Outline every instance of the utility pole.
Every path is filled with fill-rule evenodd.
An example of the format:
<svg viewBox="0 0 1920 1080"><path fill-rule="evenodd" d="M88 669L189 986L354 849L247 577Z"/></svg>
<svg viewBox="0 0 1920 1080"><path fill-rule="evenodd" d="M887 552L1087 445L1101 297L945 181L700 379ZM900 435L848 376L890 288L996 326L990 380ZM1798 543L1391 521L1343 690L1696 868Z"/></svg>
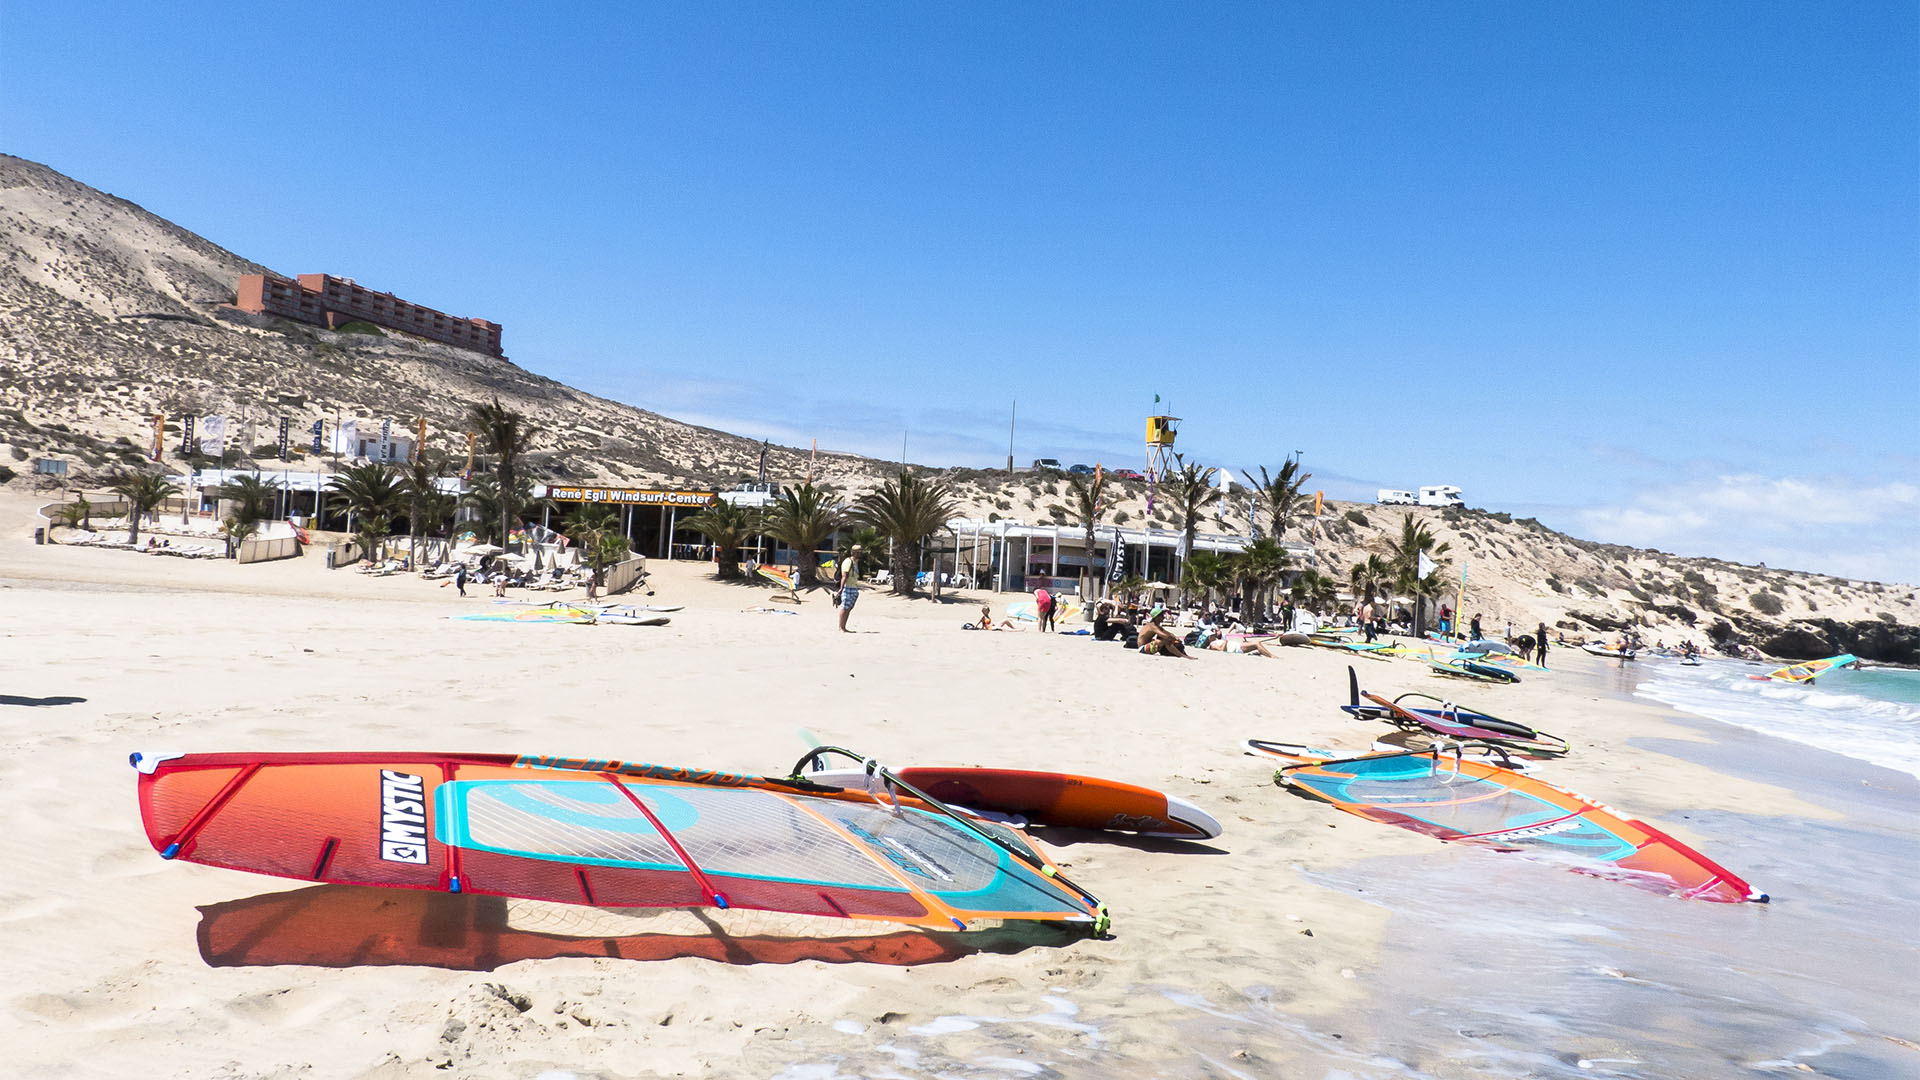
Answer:
<svg viewBox="0 0 1920 1080"><path fill-rule="evenodd" d="M1017 418L1017 399L1014 398L1010 412L1009 447L1007 462L1007 470L1010 476L1014 473L1014 444L1015 422Z"/></svg>

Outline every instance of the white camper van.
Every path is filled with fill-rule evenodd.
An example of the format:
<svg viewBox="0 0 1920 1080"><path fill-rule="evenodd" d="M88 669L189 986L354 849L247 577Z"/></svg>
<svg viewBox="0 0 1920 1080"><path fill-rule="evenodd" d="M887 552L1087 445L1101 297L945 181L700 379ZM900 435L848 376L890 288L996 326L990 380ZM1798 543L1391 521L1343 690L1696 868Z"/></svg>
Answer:
<svg viewBox="0 0 1920 1080"><path fill-rule="evenodd" d="M1388 505L1418 505L1419 501L1412 491L1389 489L1378 489L1376 503Z"/></svg>
<svg viewBox="0 0 1920 1080"><path fill-rule="evenodd" d="M1418 501L1419 505L1429 507L1465 507L1461 491L1458 487L1449 485L1435 485L1433 486L1423 486L1420 490Z"/></svg>

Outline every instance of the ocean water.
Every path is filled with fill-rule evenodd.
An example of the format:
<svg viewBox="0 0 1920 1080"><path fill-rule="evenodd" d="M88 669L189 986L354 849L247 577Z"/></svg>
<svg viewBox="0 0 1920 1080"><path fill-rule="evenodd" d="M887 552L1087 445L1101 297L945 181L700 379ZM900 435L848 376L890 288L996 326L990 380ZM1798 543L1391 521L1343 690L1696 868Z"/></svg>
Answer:
<svg viewBox="0 0 1920 1080"><path fill-rule="evenodd" d="M1654 659L1637 669L1637 694L1686 712L1852 757L1920 777L1920 671L1886 668L1832 672L1807 685L1749 679L1769 669L1757 665L1710 661L1696 668Z"/></svg>

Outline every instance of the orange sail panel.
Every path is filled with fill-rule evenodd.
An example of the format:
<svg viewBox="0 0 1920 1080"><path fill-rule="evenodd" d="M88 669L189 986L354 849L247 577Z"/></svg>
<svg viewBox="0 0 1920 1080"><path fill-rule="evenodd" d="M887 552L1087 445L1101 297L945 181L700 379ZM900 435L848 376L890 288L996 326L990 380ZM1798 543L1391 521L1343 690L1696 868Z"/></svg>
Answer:
<svg viewBox="0 0 1920 1080"><path fill-rule="evenodd" d="M347 754L135 755L141 815L150 841L165 857L300 880L491 894L596 906L747 908L953 928L981 918L1094 922L1098 907L1048 873L1052 864L1017 831L971 822L911 800L883 806L863 792L809 791L807 785L749 776L614 762L489 755Z"/></svg>

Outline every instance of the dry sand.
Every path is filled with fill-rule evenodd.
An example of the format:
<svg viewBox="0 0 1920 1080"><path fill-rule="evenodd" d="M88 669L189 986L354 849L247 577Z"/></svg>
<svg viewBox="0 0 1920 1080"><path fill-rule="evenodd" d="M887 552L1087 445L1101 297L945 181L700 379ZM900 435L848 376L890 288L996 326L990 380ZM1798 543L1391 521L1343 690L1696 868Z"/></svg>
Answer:
<svg viewBox="0 0 1920 1080"><path fill-rule="evenodd" d="M763 588L714 583L702 565L657 564L653 602L687 604L665 629L451 623L444 616L491 604L418 579L325 571L316 557L254 566L25 543L28 503L0 501L0 694L0 846L6 1074L21 1077L777 1076L920 1075L963 1066L984 1075L1269 1075L1292 1051L1274 1030L1221 1038L1236 1050L1218 1061L1188 1043L1185 1033L1256 1003L1300 1029L1331 1033L1383 968L1378 946L1391 912L1302 875L1359 856L1432 851L1432 840L1339 815L1273 787L1270 767L1238 750L1248 736L1361 748L1374 732L1343 717L1346 661L1329 651L1292 649L1277 660L1209 653L1190 661L1149 658L1077 637L961 632L974 607L866 595L842 636L823 592L807 599L798 617L744 612L769 601ZM1041 838L1070 875L1112 906L1116 937L1102 942L1028 931L936 935L830 922L796 938L794 921L733 912L724 920L304 884L160 860L140 830L129 751L406 749L562 753L780 773L803 751L800 727L894 763L963 763L1079 771L1161 787L1213 811L1227 833L1204 847L1073 835ZM1580 691L1569 673L1493 690L1511 715L1548 718L1577 744L1555 779L1691 837L1670 819L1684 779L1686 806L1822 814L1787 794L1628 745L1633 736L1697 737L1648 709ZM1438 686L1418 664L1364 663L1365 681L1389 692ZM1609 662L1559 651L1554 662L1589 676Z"/></svg>

